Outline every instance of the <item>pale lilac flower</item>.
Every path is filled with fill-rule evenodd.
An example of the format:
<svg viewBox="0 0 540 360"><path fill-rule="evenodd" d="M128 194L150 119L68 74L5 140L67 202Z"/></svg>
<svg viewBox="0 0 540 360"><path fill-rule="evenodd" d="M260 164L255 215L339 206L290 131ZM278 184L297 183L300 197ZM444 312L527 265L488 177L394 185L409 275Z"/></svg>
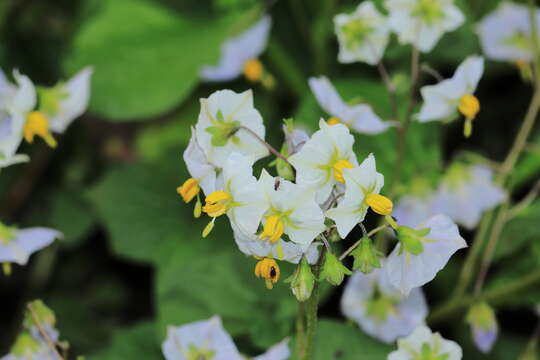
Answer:
<svg viewBox="0 0 540 360"><path fill-rule="evenodd" d="M463 355L461 347L453 341L444 339L439 333L433 333L427 326L423 325L415 329L413 333L407 337L398 340L398 350L392 352L388 355L387 360L443 360L461 360Z"/></svg>
<svg viewBox="0 0 540 360"><path fill-rule="evenodd" d="M35 228L19 229L7 227L1 224L0 225L0 263L16 263L20 265L25 265L27 262L31 254L40 250L51 244L55 239L64 237L61 233L55 230L46 228Z"/></svg>

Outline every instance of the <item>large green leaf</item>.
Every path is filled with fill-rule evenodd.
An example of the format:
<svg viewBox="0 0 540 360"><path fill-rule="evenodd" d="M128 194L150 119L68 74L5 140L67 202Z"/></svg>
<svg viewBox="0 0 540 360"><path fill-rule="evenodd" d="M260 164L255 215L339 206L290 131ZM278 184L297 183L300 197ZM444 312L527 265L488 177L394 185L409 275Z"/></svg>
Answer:
<svg viewBox="0 0 540 360"><path fill-rule="evenodd" d="M88 357L89 360L116 360L120 359L147 360L160 360L163 358L161 354L160 346L156 338L155 331L155 327L153 323L141 323L129 328L117 330L113 337L111 344L104 350L94 355Z"/></svg>
<svg viewBox="0 0 540 360"><path fill-rule="evenodd" d="M66 72L72 73L87 65L93 65L95 70L92 82L92 95L90 109L99 114L118 121L141 119L157 115L174 108L181 100L187 96L198 81L199 68L204 64L215 63L219 53L221 43L228 34L233 19L212 17L204 18L183 17L153 1L145 0L107 0L99 2L90 2L93 13L85 19L74 39L72 50L65 62Z"/></svg>
<svg viewBox="0 0 540 360"><path fill-rule="evenodd" d="M358 328L354 326L333 320L325 319L321 319L319 323L315 341L314 360L377 360L385 359L388 353L394 349L391 346L381 343L366 335Z"/></svg>
<svg viewBox="0 0 540 360"><path fill-rule="evenodd" d="M81 199L79 193L67 192L59 192L52 198L49 221L52 227L62 232L64 236L61 243L71 246L79 244L91 229L94 224L94 220L93 215L85 202Z"/></svg>

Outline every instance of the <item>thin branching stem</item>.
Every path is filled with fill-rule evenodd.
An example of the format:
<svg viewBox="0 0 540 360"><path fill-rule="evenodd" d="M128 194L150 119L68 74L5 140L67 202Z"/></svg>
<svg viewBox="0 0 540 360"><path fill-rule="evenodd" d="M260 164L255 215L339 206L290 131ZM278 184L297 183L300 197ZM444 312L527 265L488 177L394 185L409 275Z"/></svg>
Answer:
<svg viewBox="0 0 540 360"><path fill-rule="evenodd" d="M238 128L239 130L243 130L247 132L254 137L269 150L272 154L281 159L290 165L291 165L286 157L284 156L278 151L263 139L254 132L254 131L247 127L243 126L239 126Z"/></svg>
<svg viewBox="0 0 540 360"><path fill-rule="evenodd" d="M31 317L34 323L41 335L44 339L46 341L47 345L54 354L57 359L60 360L65 359L61 356L56 347L55 344L49 336L41 324L37 315L32 306L33 305L28 303L27 308L31 315Z"/></svg>

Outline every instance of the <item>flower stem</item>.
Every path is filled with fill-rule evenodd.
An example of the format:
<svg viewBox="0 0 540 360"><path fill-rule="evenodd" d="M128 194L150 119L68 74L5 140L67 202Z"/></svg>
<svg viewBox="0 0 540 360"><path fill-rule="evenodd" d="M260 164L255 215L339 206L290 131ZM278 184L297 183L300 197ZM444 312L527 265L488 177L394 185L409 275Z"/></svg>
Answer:
<svg viewBox="0 0 540 360"><path fill-rule="evenodd" d="M362 240L363 239L360 239L357 241L344 252L339 258L340 262L341 261L347 256L359 245ZM384 229L388 227L388 225L387 224L383 224L370 231L370 232L366 234L366 237L370 237L375 234Z"/></svg>
<svg viewBox="0 0 540 360"><path fill-rule="evenodd" d="M31 304L27 304L27 308L31 315L31 317L39 332L46 342L48 346L58 360L62 360L64 359L60 354L56 348L55 344L44 329L40 322L38 317Z"/></svg>
<svg viewBox="0 0 540 360"><path fill-rule="evenodd" d="M304 358L306 349L305 346L305 307L304 302L298 302L298 307L296 321L296 350L297 358L300 359Z"/></svg>
<svg viewBox="0 0 540 360"><path fill-rule="evenodd" d="M317 322L318 320L317 315L318 311L319 291L319 282L316 280L312 292L311 297L307 301L307 308L306 321L307 325L306 336L306 350L303 358L300 359L304 360L309 360L313 358L314 343L317 327ZM313 274L317 280L320 274L322 263L323 265L326 252L326 247L322 247L319 258L317 262L312 268Z"/></svg>
<svg viewBox="0 0 540 360"><path fill-rule="evenodd" d="M245 126L239 126L238 128L239 130L243 130L247 132L254 137L262 144L273 154L284 161L288 164L291 165L286 157L285 157L278 151L263 139L257 135L254 131L249 128Z"/></svg>

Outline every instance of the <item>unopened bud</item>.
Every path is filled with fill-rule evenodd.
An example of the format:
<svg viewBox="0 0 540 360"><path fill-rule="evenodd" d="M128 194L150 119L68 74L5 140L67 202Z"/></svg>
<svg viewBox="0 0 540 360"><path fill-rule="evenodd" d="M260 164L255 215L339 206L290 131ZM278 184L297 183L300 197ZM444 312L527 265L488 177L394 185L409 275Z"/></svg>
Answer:
<svg viewBox="0 0 540 360"><path fill-rule="evenodd" d="M382 253L376 249L373 244L371 239L367 237L363 237L360 241L359 245L352 251L351 255L354 257L353 270L359 269L362 273L366 274L371 272L375 268L381 268L380 257L382 257Z"/></svg>
<svg viewBox="0 0 540 360"><path fill-rule="evenodd" d="M341 262L335 255L331 253L327 253L325 257L325 261L320 275L320 280L326 280L330 283L335 286L340 285L343 280L345 275L351 275L352 273L348 268L344 266Z"/></svg>
<svg viewBox="0 0 540 360"><path fill-rule="evenodd" d="M315 281L315 277L311 271L311 268L305 257L304 257L297 267L295 271L285 282L289 282L292 291L295 296L299 302L303 302L309 299L311 295L314 285Z"/></svg>
<svg viewBox="0 0 540 360"><path fill-rule="evenodd" d="M485 302L483 302L472 305L466 317L466 321L471 327L473 341L478 349L484 353L488 353L492 348L497 338L498 332L498 326L494 310Z"/></svg>

